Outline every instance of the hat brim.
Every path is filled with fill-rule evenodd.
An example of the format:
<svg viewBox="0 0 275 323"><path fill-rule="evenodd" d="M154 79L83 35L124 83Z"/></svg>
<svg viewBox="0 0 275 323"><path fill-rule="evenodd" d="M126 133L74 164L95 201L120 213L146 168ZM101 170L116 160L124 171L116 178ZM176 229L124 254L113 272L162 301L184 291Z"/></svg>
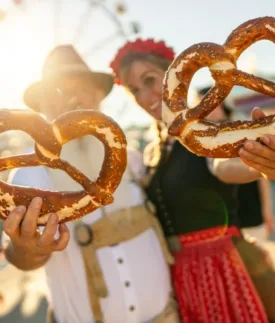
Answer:
<svg viewBox="0 0 275 323"><path fill-rule="evenodd" d="M110 74L99 72L93 72L89 71L85 72L81 71L77 72L78 71L68 71L39 81L32 84L28 87L24 93L23 99L25 104L30 108L35 111L39 112L39 108L41 100L41 95L46 84L59 77L66 76L74 76L86 78L93 82L96 86L104 91L104 98L109 95L112 89L114 84L114 80L112 75Z"/></svg>

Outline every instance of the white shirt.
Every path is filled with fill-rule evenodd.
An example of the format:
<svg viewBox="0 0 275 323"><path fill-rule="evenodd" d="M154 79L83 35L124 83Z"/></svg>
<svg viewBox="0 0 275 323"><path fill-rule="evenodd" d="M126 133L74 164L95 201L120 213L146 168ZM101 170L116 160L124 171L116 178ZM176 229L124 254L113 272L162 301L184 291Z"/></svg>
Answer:
<svg viewBox="0 0 275 323"><path fill-rule="evenodd" d="M168 301L171 290L170 274L155 232L150 229L139 236L116 246L99 249L97 254L109 292L109 296L101 301L105 323L149 323L159 314L163 311ZM81 254L72 234L68 247L64 251L53 253L46 266L46 271L53 309L58 323L95 323L89 302L85 276L85 270ZM122 208L134 206L143 203L142 191L130 180L128 171L126 171L120 184L114 195L114 203L106 207L106 211L110 212ZM13 176L13 184L33 187L43 189L56 190L47 170L42 167L20 168ZM103 216L101 209L99 209L81 219L88 223L95 222ZM137 154L133 163L133 154L129 154L127 163L133 165L132 170L138 172ZM73 223L69 221L68 226L71 232L73 228ZM131 283L127 288L126 282Z"/></svg>

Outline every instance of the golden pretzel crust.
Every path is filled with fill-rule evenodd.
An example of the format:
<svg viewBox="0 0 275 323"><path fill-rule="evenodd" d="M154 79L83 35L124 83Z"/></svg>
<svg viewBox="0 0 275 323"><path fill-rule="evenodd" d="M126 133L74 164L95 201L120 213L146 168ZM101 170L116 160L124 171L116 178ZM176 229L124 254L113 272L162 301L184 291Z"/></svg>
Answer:
<svg viewBox="0 0 275 323"><path fill-rule="evenodd" d="M57 213L60 224L83 216L92 212L99 207L113 202L113 194L120 182L127 165L126 138L120 127L109 117L97 111L85 110L72 111L62 115L52 123L48 123L42 116L37 113L23 110L0 110L0 133L11 130L20 130L29 134L35 141L35 153L8 157L0 158L0 171L16 168L43 165L47 167L62 170L82 186L83 190L75 192L54 192L25 187L14 186L0 181L0 217L3 221L16 205L28 206L33 198L39 196L44 200L38 224L46 225L50 213ZM95 183L74 167L67 162L59 158L62 149L62 145L74 139L79 138L86 135L93 135L103 143L105 150L103 165Z"/></svg>
<svg viewBox="0 0 275 323"><path fill-rule="evenodd" d="M246 139L259 140L262 135L275 133L275 120L273 115L254 121L240 121L220 123L207 122L203 120L220 104L224 101L235 84L261 93L275 97L275 83L241 71L237 69L237 61L242 52L254 43L260 40L269 40L275 43L275 17L264 17L247 21L235 29L229 36L223 46L213 43L201 43L193 45L177 56L170 66L165 76L163 88L162 119L168 126L169 134L176 137L187 149L199 156L222 158L238 157L238 151ZM203 67L208 67L215 82L213 86L196 107L190 109L187 104L187 99L189 87L194 74Z"/></svg>

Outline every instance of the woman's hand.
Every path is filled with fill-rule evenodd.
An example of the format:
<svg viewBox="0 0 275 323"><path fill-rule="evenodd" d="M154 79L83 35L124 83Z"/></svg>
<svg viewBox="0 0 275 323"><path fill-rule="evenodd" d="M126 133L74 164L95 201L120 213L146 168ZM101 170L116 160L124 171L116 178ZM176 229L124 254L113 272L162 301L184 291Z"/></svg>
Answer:
<svg viewBox="0 0 275 323"><path fill-rule="evenodd" d="M246 165L258 171L266 178L270 180L275 180L275 131L273 135L266 135L262 137L260 142L258 142L251 140L246 141L242 148L240 149L239 154L242 162ZM259 108L255 108L252 113L253 120L264 117L265 115Z"/></svg>

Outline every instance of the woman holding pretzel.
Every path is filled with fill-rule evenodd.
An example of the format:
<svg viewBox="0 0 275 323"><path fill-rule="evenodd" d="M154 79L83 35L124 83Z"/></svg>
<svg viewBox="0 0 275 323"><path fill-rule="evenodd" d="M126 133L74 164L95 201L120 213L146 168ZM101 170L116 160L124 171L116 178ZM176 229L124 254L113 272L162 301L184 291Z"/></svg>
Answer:
<svg viewBox="0 0 275 323"><path fill-rule="evenodd" d="M237 197L238 183L249 183L262 177L261 173L245 166L239 159L215 160L196 156L183 147L180 143L168 137L165 127L161 121L162 84L165 72L174 58L174 51L163 42L157 42L151 39L145 40L138 39L127 43L119 50L111 64L117 82L130 91L139 105L156 120L158 131L158 139L146 148L144 158L147 169L147 175L143 182L148 198L153 203L169 244L177 262L170 268L183 322L211 322L215 323L222 322L269 322L275 319L275 314L270 305L273 300L261 290L267 276L258 274L266 271L273 277L273 270L267 260L265 253L242 237L237 212Z"/></svg>

